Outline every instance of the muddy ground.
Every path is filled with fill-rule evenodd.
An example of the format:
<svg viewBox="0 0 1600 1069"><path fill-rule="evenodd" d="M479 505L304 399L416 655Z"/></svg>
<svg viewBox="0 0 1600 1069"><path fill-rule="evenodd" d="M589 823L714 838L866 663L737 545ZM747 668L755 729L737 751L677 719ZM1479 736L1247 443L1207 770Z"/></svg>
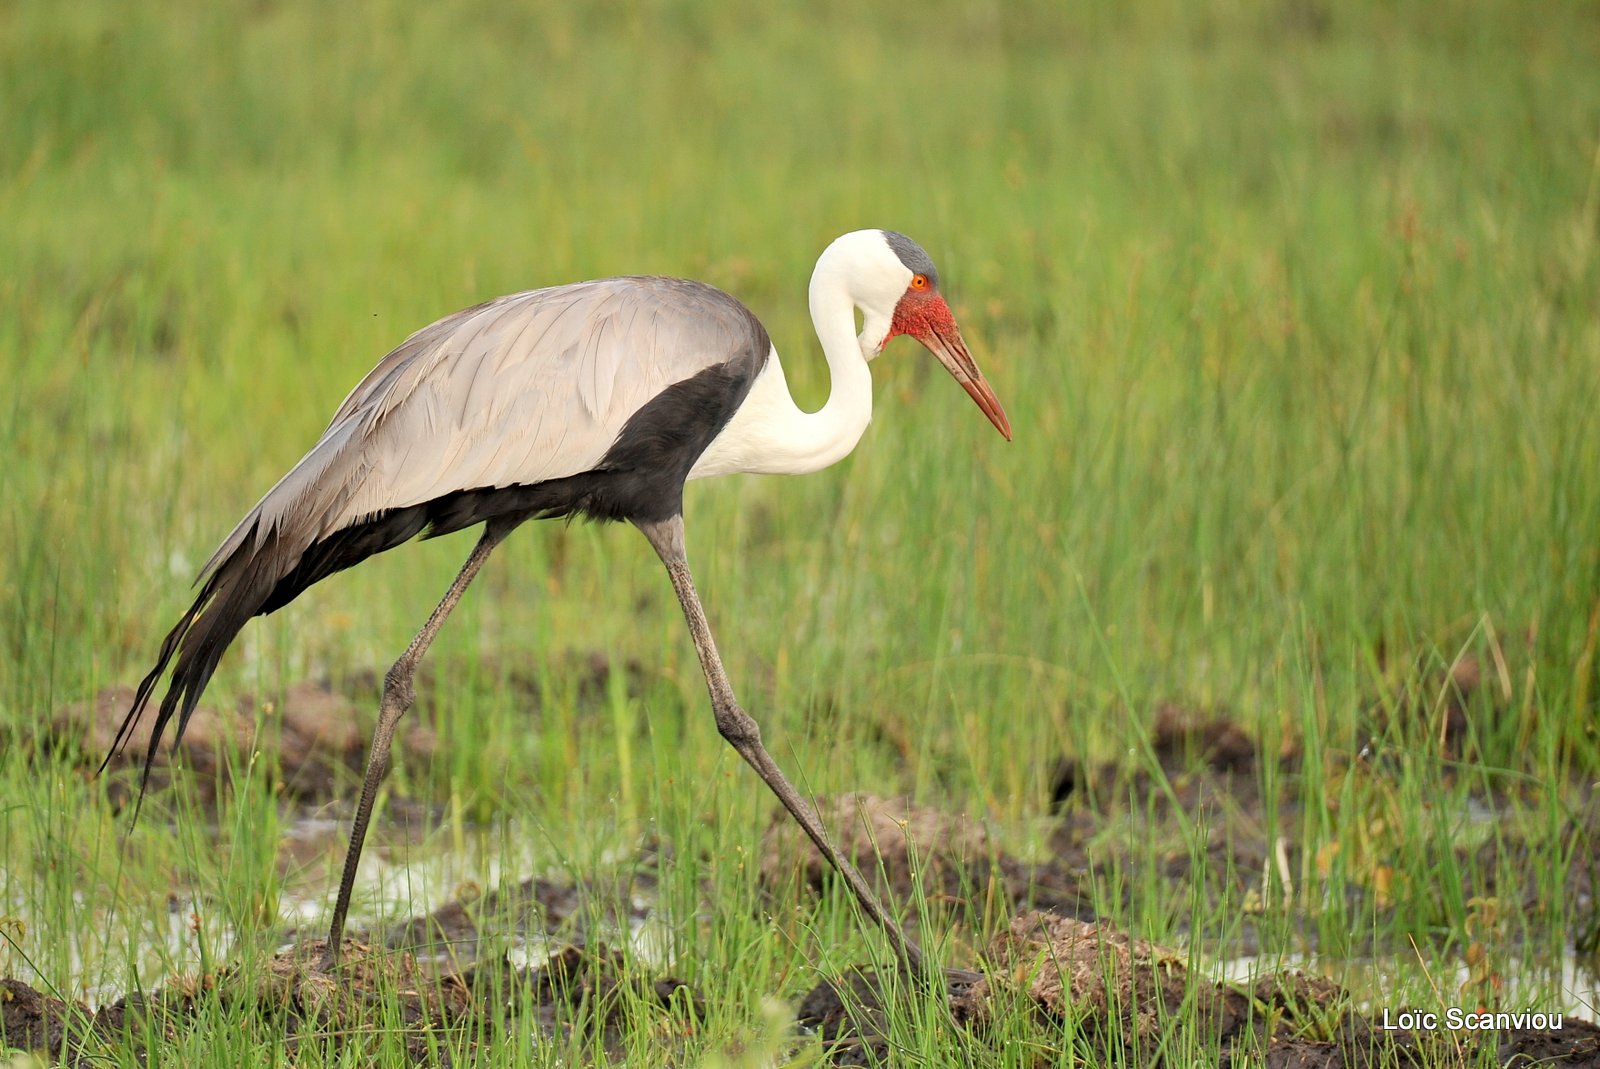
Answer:
<svg viewBox="0 0 1600 1069"><path fill-rule="evenodd" d="M1556 1028L1515 1027L1480 1033L1386 1029L1330 981L1289 971L1264 976L1248 989L1190 974L1185 954L1132 937L1107 920L1125 906L1098 876L1120 865L1126 872L1155 855L1178 900L1197 891L1234 918L1227 933L1185 932L1217 957L1252 952L1255 915L1267 911L1274 886L1265 873L1305 871L1292 843L1268 841L1259 790L1261 761L1292 777L1302 757L1292 744L1268 755L1230 719L1173 705L1160 710L1149 741L1150 760L1094 766L1063 760L1052 790L1060 818L1046 857L1027 861L1006 854L980 823L901 800L856 793L820 801L825 820L896 902L913 900L913 871L928 914L912 921L936 927L945 940L951 1019L981 1042L995 1021L1020 1011L1037 1015L1066 1044L1125 1050L1140 1064L1188 1062L1166 1052L1173 1017L1200 1021L1224 1063L1264 1052L1269 1067L1468 1064L1600 1066L1600 1028L1569 1016ZM511 892L458 901L388 930L360 934L331 972L320 940L298 940L261 974L230 966L96 1009L60 1001L15 980L0 981L0 1047L37 1052L47 1061L87 1065L103 1049L177 1035L190 1026L202 993L248 1009L284 1032L291 1050L303 1042L335 1045L374 1027L372 1006L388 1006L383 1028L400 1024L419 1065L438 1062L444 1036L459 1050L492 1043L509 1028L527 1028L527 1006L550 1035L589 1028L613 1051L646 1010L655 1040L685 1043L704 1007L699 993L569 924L595 902L632 903L630 916L609 918L617 929L643 921L657 859L644 855L623 888L579 888L531 879ZM346 794L359 772L371 715L343 692L305 683L276 701L283 797L309 804ZM822 1043L835 1065L891 1064L888 1028L897 986L865 967L830 979L797 996L798 1043ZM1374 703L1374 738L1394 738L1394 718L1416 717L1443 760L1461 757L1475 668L1456 666L1447 682L1451 699L1415 712L1403 700ZM86 770L103 753L132 694L116 688L58 713L42 737L9 742L82 754ZM766 831L761 868L764 886L776 900L818 892L832 877L781 812ZM254 709L199 712L180 755L186 772L214 794L228 789L218 747L248 734ZM1563 837L1575 857L1600 857L1600 803L1585 795ZM1509 850L1508 865L1465 865L1475 871L1518 871L1517 855L1549 847L1498 834L1476 849L1480 863ZM551 941L549 959L514 965L500 950L508 934ZM1538 887L1485 885L1472 892L1536 911ZM1567 899L1594 907L1594 867L1572 865ZM1382 746L1351 756L1341 774L1382 775ZM126 792L146 740L137 737L113 768ZM983 912L1001 922L992 935L962 930L959 918ZM414 721L402 746L425 757L434 742ZM609 665L595 658L580 667L603 690ZM1387 890L1376 862L1367 895ZM170 773L163 755L152 780L158 789ZM493 917L497 929L480 933L476 919ZM1055 1050L1039 1052L1039 1065L1055 1062Z"/></svg>
<svg viewBox="0 0 1600 1069"><path fill-rule="evenodd" d="M672 976L651 975L624 954L600 944L562 947L540 965L517 966L502 957L429 970L407 951L349 941L338 966L324 965L325 943L312 939L274 957L264 974L227 967L205 976L176 979L149 996L129 996L97 1011L53 998L15 980L0 980L0 1047L33 1052L45 1062L88 1067L103 1058L105 1048L175 1040L190 1026L202 994L282 1028L291 1060L302 1042L337 1048L377 1029L403 1037L417 1065L451 1064L448 1049L471 1053L528 1024L527 1006L548 1035L561 1036L573 1029L596 1030L606 1051L620 1052L623 1028L639 1027L644 1006L653 1048L687 1043L705 1009L699 994ZM954 972L946 979L951 1019L981 1043L993 1021L1021 1007L1054 1027L1063 1047L1082 1041L1092 1050L1124 1050L1131 1063L1189 1065L1188 1058L1163 1056L1177 1018L1196 1020L1224 1066L1261 1057L1272 1067L1483 1065L1486 1054L1502 1065L1600 1067L1600 1027L1569 1016L1556 1027L1516 1026L1476 1033L1391 1028L1353 1008L1349 994L1330 981L1290 971L1266 975L1247 989L1190 975L1182 953L1137 939L1108 926L1032 910L1020 912L978 957L976 972ZM817 984L798 1004L796 1045L820 1042L834 1065L890 1065L894 991L906 989L867 968ZM1061 1051L1041 1050L1036 1064L1053 1065ZM529 884L533 897L565 891ZM419 926L434 930L442 919L430 917Z"/></svg>

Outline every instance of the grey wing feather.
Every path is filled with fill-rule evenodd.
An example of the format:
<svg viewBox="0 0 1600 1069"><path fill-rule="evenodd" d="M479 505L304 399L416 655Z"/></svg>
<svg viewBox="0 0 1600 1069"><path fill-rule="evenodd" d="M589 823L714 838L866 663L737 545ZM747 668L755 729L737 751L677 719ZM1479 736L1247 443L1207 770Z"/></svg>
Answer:
<svg viewBox="0 0 1600 1069"><path fill-rule="evenodd" d="M206 564L202 578L253 537L256 550L270 542L295 557L315 541L385 510L424 503L455 491L532 484L591 471L599 465L631 415L662 390L715 364L766 356L749 352L764 335L752 314L731 296L701 283L665 278L616 278L514 294L456 313L416 332L385 357L344 400L316 445L252 509Z"/></svg>

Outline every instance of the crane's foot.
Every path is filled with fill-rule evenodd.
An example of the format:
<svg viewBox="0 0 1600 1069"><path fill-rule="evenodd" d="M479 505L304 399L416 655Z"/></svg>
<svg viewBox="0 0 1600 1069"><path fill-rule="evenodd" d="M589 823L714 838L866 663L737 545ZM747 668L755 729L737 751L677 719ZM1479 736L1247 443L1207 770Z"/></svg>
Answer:
<svg viewBox="0 0 1600 1069"><path fill-rule="evenodd" d="M984 977L981 973L973 970L946 967L942 971L943 985L949 994L959 994L969 989Z"/></svg>
<svg viewBox="0 0 1600 1069"><path fill-rule="evenodd" d="M313 943L314 953L317 962L316 969L324 973L336 972L349 956L361 957L372 948L354 939L342 938L336 943L325 939L317 940Z"/></svg>
<svg viewBox="0 0 1600 1069"><path fill-rule="evenodd" d="M982 978L979 973L964 969L930 969L918 974L914 983L896 985L884 971L860 967L850 969L838 977L820 980L802 1000L797 1013L799 1024L816 1030L835 1055L846 1053L840 1064L859 1064L873 1061L894 1065L887 1032L896 1001L925 991L936 995L953 1023L962 1020L961 1002Z"/></svg>
<svg viewBox="0 0 1600 1069"><path fill-rule="evenodd" d="M965 991L982 978L982 974L971 970L948 967L935 967L914 943L906 941L902 947L907 953L900 958L900 972L913 987L931 994L942 995L947 1000Z"/></svg>

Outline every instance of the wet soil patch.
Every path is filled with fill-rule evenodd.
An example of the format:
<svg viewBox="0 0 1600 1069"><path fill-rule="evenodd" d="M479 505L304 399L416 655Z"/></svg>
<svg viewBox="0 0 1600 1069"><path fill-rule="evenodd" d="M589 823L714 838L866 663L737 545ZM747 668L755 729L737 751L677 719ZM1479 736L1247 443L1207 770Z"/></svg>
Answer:
<svg viewBox="0 0 1600 1069"><path fill-rule="evenodd" d="M595 910L590 891L546 880L529 880L501 893L469 898L383 931L381 941L349 941L339 966L325 967L325 943L309 939L257 966L234 964L204 976L176 978L149 995L132 995L98 1010L53 998L15 980L0 981L0 1047L36 1052L46 1061L88 1066L108 1053L181 1040L194 1029L242 1015L265 1035L280 1035L291 1060L307 1043L332 1056L351 1043L399 1043L414 1064L451 1065L533 1029L616 1062L647 1033L652 1049L686 1049L707 1009L699 992L579 929L587 917L619 928L642 919L653 870L648 861L595 898L630 904L610 913ZM978 969L946 974L950 1020L973 1044L1002 1044L1021 1013L1046 1027L1028 1033L1038 1044L1028 1064L1049 1065L1083 1050L1105 1052L1113 1063L1188 1066L1193 1050L1174 1053L1184 1035L1227 1065L1313 1066L1557 1065L1600 1068L1600 1028L1577 1019L1470 1034L1392 1028L1355 1008L1351 994L1330 981L1291 971L1268 974L1249 986L1216 982L1190 971L1187 954L1130 936L1111 923L1023 909L976 952L947 954ZM892 1065L899 999L922 996L901 977L860 968L815 986L799 1003L796 1022L836 1065ZM892 827L913 850L918 830L951 832L944 841L958 848L942 864L992 842L956 834L929 813L868 796L851 796L839 805L893 847ZM534 964L516 964L500 950L510 936L558 933L574 938ZM1007 888L1005 866L985 861L996 888Z"/></svg>
<svg viewBox="0 0 1600 1069"><path fill-rule="evenodd" d="M624 932L646 920L656 884L650 851L609 886L590 885L584 889L544 878L530 878L511 889L457 898L427 915L417 917L381 932L383 946L410 954L427 970L443 974L478 967L486 954L509 938L546 944L568 938L586 946L603 940L603 935L586 927L592 923Z"/></svg>
<svg viewBox="0 0 1600 1069"><path fill-rule="evenodd" d="M0 1048L29 1051L52 1065L85 1066L102 1063L108 1050L131 1048L143 1058L150 1044L174 1042L200 1023L203 1003L211 1003L210 1014L243 1012L264 1029L282 1029L286 1055L292 1060L303 1045L313 1044L335 1055L350 1044L399 1041L414 1065L446 1065L470 1062L478 1048L504 1040L510 1030L537 1025L552 1039L580 1033L609 1053L620 1050L625 1028L640 1026L640 1014L648 1015L652 1036L670 1044L689 1034L704 1011L698 995L672 977L645 975L621 953L602 946L563 948L539 966L515 966L503 958L436 973L421 968L410 954L347 940L340 963L327 966L325 942L312 939L274 957L261 970L230 966L209 975L176 979L149 995L130 995L97 1011L45 995L16 980L0 981Z"/></svg>
<svg viewBox="0 0 1600 1069"><path fill-rule="evenodd" d="M855 793L817 800L823 821L883 895L911 911L910 927L940 934L947 960L981 969L949 976L950 1016L977 1043L999 1036L1018 1013L1045 1022L1063 1046L1039 1054L1041 1066L1082 1049L1125 1051L1128 1063L1188 1063L1170 1049L1175 1030L1206 1037L1223 1061L1278 1066L1600 1065L1600 1029L1569 1016L1556 1028L1517 1027L1471 1034L1386 1028L1332 983L1292 972L1273 974L1246 988L1193 975L1186 955L1133 937L1117 927L1153 878L1178 901L1202 901L1191 913L1231 927L1224 933L1173 928L1218 957L1253 952L1255 915L1298 908L1280 889L1321 865L1280 831L1301 826L1297 805L1260 796L1265 771L1290 784L1305 759L1293 742L1267 751L1227 713L1172 704L1161 707L1136 757L1097 765L1063 760L1052 784L1057 819L1042 857L1025 860L1007 853L984 822L897 798ZM321 968L323 947L312 939L248 973L237 965L92 1010L9 980L0 983L0 1043L85 1065L106 1048L185 1034L210 1002L236 1007L298 1045L356 1042L382 1023L419 1063L439 1064L442 1050L469 1051L535 1024L551 1037L587 1037L609 1052L642 1025L669 1047L686 1041L705 1008L698 993L607 945L645 920L656 882L650 850L644 861L593 894L545 879L458 899L425 916L363 934L335 973ZM350 692L376 689L377 678L291 687L269 709L201 707L177 758L204 796L223 792L245 746L271 749L284 798L307 803L345 795L358 780L375 706ZM1437 854L1477 882L1464 890L1534 915L1553 890L1535 883L1553 848L1580 860L1567 868L1566 901L1593 904L1600 847L1600 796L1577 787L1557 845L1496 825L1494 835ZM814 987L799 1003L798 1022L818 1035L835 1064L893 1064L890 1045L903 979L856 969ZM1482 673L1457 666L1439 682L1374 706L1373 730L1390 742L1411 730L1434 744L1423 756L1446 764L1471 750L1475 716L1497 708L1481 693ZM759 876L776 916L828 887L834 875L786 814L777 811L764 837ZM90 771L107 748L133 693L116 687L59 712L30 746L72 752ZM1318 774L1382 785L1396 755L1378 747L1344 753ZM1374 856L1368 883L1345 876L1349 893L1374 897L1360 909L1382 911L1388 860ZM635 668L584 664L578 691L598 698ZM402 747L426 759L436 745L423 717L409 717ZM516 938L556 952L535 964L515 964L500 949ZM130 790L149 735L144 734L111 766ZM517 682L530 705L541 699L538 679ZM173 760L164 752L156 764L156 785L170 777Z"/></svg>
<svg viewBox="0 0 1600 1069"><path fill-rule="evenodd" d="M1437 663L1426 651L1397 656L1382 648L1375 650L1381 681L1366 710L1365 753L1380 759L1398 748L1433 753L1443 760L1469 762L1479 760L1478 740L1496 733L1510 717L1513 688L1504 674L1504 660L1487 665L1475 654L1465 653L1447 665Z"/></svg>
<svg viewBox="0 0 1600 1069"><path fill-rule="evenodd" d="M1572 1017L1491 1031L1459 1032L1398 1028L1353 1010L1349 993L1328 980L1290 970L1266 975L1249 987L1211 981L1190 973L1184 953L1131 937L1112 927L1030 910L1016 916L981 954L982 978L952 983L949 994L952 1019L979 1040L1001 1031L1008 1016L1023 1012L1050 1024L1061 1046L1036 1051L1032 1065L1056 1065L1081 1042L1089 1051L1120 1052L1128 1064L1188 1066L1198 1051L1176 1049L1181 1029L1200 1037L1222 1064L1321 1067L1480 1065L1600 1067L1600 1027ZM820 1034L832 1065L893 1065L891 1023L894 993L904 982L870 970L856 970L817 985L800 1004L798 1023Z"/></svg>
<svg viewBox="0 0 1600 1069"><path fill-rule="evenodd" d="M671 976L652 977L640 974L621 952L601 946L587 950L568 945L538 968L517 968L504 959L475 966L462 976L489 1017L488 1023L494 1033L517 1026L520 1004L535 1006L539 1025L553 1037L576 1031L598 1035L604 1048L614 1056L630 1023L628 1005L665 1024L655 1035L663 1043L680 1043L704 1015L704 1001L689 985Z"/></svg>
<svg viewBox="0 0 1600 1069"><path fill-rule="evenodd" d="M332 1057L351 1044L398 1041L414 1065L466 1064L480 1051L535 1026L554 1041L579 1039L612 1061L622 1056L637 1029L647 1029L654 1049L685 1048L706 1011L698 992L669 975L656 975L605 944L563 947L538 965L517 966L501 955L457 969L427 970L408 953L347 940L342 961L329 968L322 941L310 939L250 970L235 964L204 976L177 978L149 995L131 995L97 1011L48 996L16 980L0 980L0 1048L30 1051L49 1064L96 1065L113 1049L145 1055L150 1044L175 1042L221 1009L281 1033L291 1060L308 1043ZM1553 1023L1471 1033L1397 1028L1354 1009L1349 994L1332 982L1291 971L1266 975L1248 987L1211 981L1190 972L1183 954L1114 929L1035 910L1018 914L978 955L979 973L953 971L948 975L949 1019L975 1043L1000 1042L1013 1015L1026 1014L1047 1025L1027 1064L1052 1065L1076 1049L1106 1051L1115 1063L1188 1066L1195 1051L1179 1049L1181 1035L1197 1036L1222 1066L1328 1067L1479 1065L1600 1067L1600 1028L1569 1016ZM831 1065L892 1065L895 1001L914 994L905 978L860 968L815 986L798 1004L797 1026L818 1036Z"/></svg>
<svg viewBox="0 0 1600 1069"><path fill-rule="evenodd" d="M1566 819L1556 832L1511 819L1535 807L1539 786L1490 787L1458 758L1471 733L1450 727L1475 708L1480 721L1499 710L1480 694L1480 668L1465 660L1376 704L1369 724L1391 743L1368 741L1353 749L1327 748L1317 773L1330 819L1362 828L1357 853L1338 854L1339 843L1325 844L1316 856L1307 858L1296 834L1305 816L1300 803L1304 756L1294 739L1267 751L1225 711L1204 711L1170 702L1159 707L1147 741L1128 758L1096 764L1064 759L1056 769L1051 793L1059 816L1047 860L1033 867L1030 877L1040 889L1077 886L1077 905L1045 895L1018 898L1017 906L1038 905L1093 920L1084 904L1092 898L1104 917L1115 918L1132 909L1152 866L1176 901L1198 895L1205 908L1195 912L1216 929L1190 930L1186 915L1177 915L1176 928L1225 958L1259 951L1258 918L1319 894L1299 885L1303 879L1324 880L1338 867L1349 907L1383 915L1409 894L1414 913L1423 913L1435 892L1407 876L1447 867L1461 877L1461 899L1496 900L1494 908L1539 918L1555 899L1547 882L1551 858L1570 858L1559 900L1600 932L1600 789L1582 781L1560 786ZM1396 761L1419 763L1407 776L1426 776L1459 799L1458 837L1408 834L1395 799ZM1427 723L1425 746L1397 747L1385 717ZM1261 785L1268 773L1282 785L1276 798L1262 798ZM1314 925L1299 929L1308 947L1319 945ZM1362 946L1367 954L1410 951L1405 947ZM1426 710L1417 704L1420 692L1435 696ZM1430 816L1425 832L1447 824Z"/></svg>
<svg viewBox="0 0 1600 1069"><path fill-rule="evenodd" d="M1131 794L1148 798L1158 812L1172 805L1191 809L1224 791L1244 805L1257 798L1258 761L1271 759L1285 772L1298 768L1299 748L1289 745L1278 754L1260 755L1257 743L1227 711L1204 711L1169 701L1158 705L1147 743L1155 768L1148 761L1112 762L1090 765L1064 757L1058 764L1051 783L1051 799L1058 811L1066 811L1071 803L1085 800L1111 806Z"/></svg>

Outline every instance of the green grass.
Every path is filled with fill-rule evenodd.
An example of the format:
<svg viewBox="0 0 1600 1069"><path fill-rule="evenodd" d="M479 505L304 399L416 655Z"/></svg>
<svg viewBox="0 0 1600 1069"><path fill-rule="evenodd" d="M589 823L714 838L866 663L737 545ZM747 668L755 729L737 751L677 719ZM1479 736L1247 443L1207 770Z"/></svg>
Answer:
<svg viewBox="0 0 1600 1069"><path fill-rule="evenodd" d="M983 818L1013 852L1044 850L1050 776L1063 754L1098 762L1137 748L1160 701L1226 709L1262 741L1300 746L1303 772L1265 775L1269 819L1296 850L1295 902L1272 918L1268 956L1300 953L1308 928L1331 956L1417 940L1455 954L1475 915L1451 848L1486 832L1462 824L1468 795L1512 791L1515 813L1486 834L1528 833L1544 907L1501 917L1505 943L1559 954L1587 920L1558 892L1575 849L1562 838L1578 785L1599 775L1600 426L1600 20L1589 5L1210 3L733 6L694 0L637 5L351 4L45 4L0 6L0 857L3 972L39 976L70 995L153 984L198 962L195 938L169 937L168 887L195 899L212 954L238 923L243 953L270 951L272 903L281 886L332 878L276 871L280 818L262 779L207 815L180 784L126 837L100 786L24 743L55 708L142 675L215 542L306 448L359 375L412 329L486 296L578 278L649 271L705 278L738 294L766 321L804 404L819 405L828 387L804 308L813 257L840 231L887 225L920 239L937 259L968 339L1017 428L1008 446L920 351L901 341L875 367L878 415L854 457L810 479L737 478L690 489L690 556L737 688L803 790L899 792ZM446 741L434 763L401 762L395 787L467 822L503 817L530 864L587 878L649 836L673 846L663 888L677 971L712 1007L688 1057L772 1042L765 998L798 999L815 975L883 953L843 901L759 903L753 860L771 801L714 732L695 660L665 579L644 541L626 529L527 527L501 549L435 648L446 679L419 709ZM458 535L384 555L249 627L211 685L211 704L389 664L447 584L471 542ZM1430 687L1463 654L1494 668L1473 700L1473 760L1441 769L1426 725L1390 724L1380 770L1349 773L1380 695ZM1114 918L1135 934L1171 940L1198 900L1170 902L1148 842L1106 880L1132 889ZM896 1037L914 1049L1001 1066L1072 1039L1008 1018L1013 1048L920 1026L921 1006ZM216 1011L170 1064L239 1064L275 1042ZM579 704L571 653L642 665L642 685ZM1386 1005L1433 996L1417 957L1395 956ZM506 664L546 678L536 715L505 686ZM641 1064L659 1059L645 1027L632 1041ZM722 898L702 916L701 880Z"/></svg>

